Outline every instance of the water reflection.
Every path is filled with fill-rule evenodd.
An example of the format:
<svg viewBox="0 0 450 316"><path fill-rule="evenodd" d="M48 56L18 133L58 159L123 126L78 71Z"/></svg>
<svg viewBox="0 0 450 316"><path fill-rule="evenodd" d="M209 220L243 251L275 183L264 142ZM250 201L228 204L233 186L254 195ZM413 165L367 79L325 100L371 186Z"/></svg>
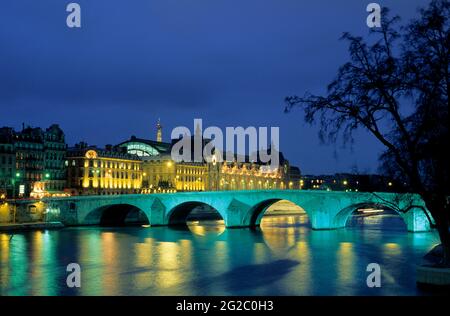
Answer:
<svg viewBox="0 0 450 316"><path fill-rule="evenodd" d="M48 231L35 231L32 236L32 261L39 267L35 269L31 269L31 276L37 280L36 285L32 287L31 295L57 295L57 278L60 271L52 271L49 269L55 265L55 247L54 238L51 238ZM43 292L42 289L46 289Z"/></svg>
<svg viewBox="0 0 450 316"><path fill-rule="evenodd" d="M195 220L193 221L189 221L188 220L187 225L190 231L195 234L200 236L204 236L208 235L213 236L213 235L218 236L222 234L225 230L225 227L224 220L205 220L201 221L199 220Z"/></svg>
<svg viewBox="0 0 450 316"><path fill-rule="evenodd" d="M337 254L336 263L337 261L338 280L338 284L351 284L355 279L355 266L356 264L355 251L352 243L348 242L341 242L338 249Z"/></svg>
<svg viewBox="0 0 450 316"><path fill-rule="evenodd" d="M164 227L125 227L116 229L95 227L69 228L57 231L42 231L17 234L11 239L8 234L0 234L0 294L5 295L336 295L371 294L399 295L418 294L415 284L415 264L420 261L425 252L439 241L436 233L412 234L398 228L398 221L394 217L351 219L349 228L326 231L312 231L306 214L273 214L263 218L260 229L225 229L223 221L195 222L189 224L187 228L175 230ZM367 276L366 267L369 262L379 262L383 267L383 287L377 292L367 288L365 281ZM82 288L69 290L65 285L66 265L72 262L80 263L82 271Z"/></svg>
<svg viewBox="0 0 450 316"><path fill-rule="evenodd" d="M119 251L116 239L121 234L115 234L112 232L103 232L101 235L102 263L103 268L102 279L103 288L106 289L106 295L112 295L117 292L118 281L117 274L118 267L120 263L119 261L118 252Z"/></svg>
<svg viewBox="0 0 450 316"><path fill-rule="evenodd" d="M261 222L261 228L263 237L266 244L269 248L276 252L285 253L295 246L302 235L305 235L310 228L309 221L306 214L301 214L297 215L273 215L265 216Z"/></svg>

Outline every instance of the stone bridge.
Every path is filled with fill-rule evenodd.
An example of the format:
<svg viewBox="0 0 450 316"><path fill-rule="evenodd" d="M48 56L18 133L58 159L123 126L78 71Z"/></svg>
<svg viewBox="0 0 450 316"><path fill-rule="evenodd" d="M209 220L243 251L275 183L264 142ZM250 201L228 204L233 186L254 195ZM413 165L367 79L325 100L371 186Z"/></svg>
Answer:
<svg viewBox="0 0 450 316"><path fill-rule="evenodd" d="M66 198L49 198L43 200L49 213L57 214L61 221L66 225L95 225L104 222L123 222L130 211L138 211L152 226L185 224L187 216L193 208L200 206L208 206L214 208L222 217L227 228L258 226L264 213L272 204L282 200L287 200L303 208L307 214L313 229L333 229L345 227L348 218L355 210L366 207L387 208L398 212L405 222L408 230L412 232L428 231L433 220L420 197L415 194L343 192L331 191L281 190L266 190L264 191L233 191L148 194L101 196L81 196Z"/></svg>

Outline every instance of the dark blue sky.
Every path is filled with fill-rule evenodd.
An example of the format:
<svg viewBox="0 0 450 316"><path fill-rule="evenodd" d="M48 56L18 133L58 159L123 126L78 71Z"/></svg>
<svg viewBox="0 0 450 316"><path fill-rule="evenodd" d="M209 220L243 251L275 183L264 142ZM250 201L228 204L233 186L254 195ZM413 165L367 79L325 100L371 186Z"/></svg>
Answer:
<svg viewBox="0 0 450 316"><path fill-rule="evenodd" d="M168 140L172 128L181 124L193 128L193 118L203 118L205 126L280 126L281 149L290 161L300 167L304 173L326 173L350 170L356 166L360 172L376 171L378 155L382 147L364 132L359 133L353 149L320 145L316 129L304 124L301 111L283 114L284 96L312 91L319 94L334 76L339 65L347 60L346 43L338 40L344 31L366 36L368 32L365 9L370 0L169 0L82 0L74 1L52 0L2 0L0 5L0 126L21 127L22 122L34 126L47 126L54 122L60 124L66 133L69 144L84 140L92 144L118 143L132 135L155 139L155 122L160 117L164 126L164 139ZM428 2L423 0L391 0L377 2L391 8L394 13L401 15L404 22L417 15L417 7ZM66 4L77 1L82 7L82 29L69 29L66 25Z"/></svg>

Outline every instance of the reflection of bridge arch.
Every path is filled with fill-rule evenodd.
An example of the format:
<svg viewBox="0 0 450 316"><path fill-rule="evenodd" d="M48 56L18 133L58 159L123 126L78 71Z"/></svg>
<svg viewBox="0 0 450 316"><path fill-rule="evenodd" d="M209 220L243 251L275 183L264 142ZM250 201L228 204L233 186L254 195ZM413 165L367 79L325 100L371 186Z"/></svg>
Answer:
<svg viewBox="0 0 450 316"><path fill-rule="evenodd" d="M266 212L270 207L278 202L282 201L286 201L291 203L301 208L305 212L309 219L310 215L300 204L299 206L299 204L287 199L283 198L272 198L270 199L264 200L258 203L252 207L251 208L247 215L247 219L244 221L249 223L249 226L259 226L263 217Z"/></svg>
<svg viewBox="0 0 450 316"><path fill-rule="evenodd" d="M149 219L143 210L136 206L135 205L118 203L120 204L111 204L102 206L95 209L86 215L85 222L88 223L94 222L99 224L102 226L124 226L127 224L150 224Z"/></svg>
<svg viewBox="0 0 450 316"><path fill-rule="evenodd" d="M174 207L168 212L167 217L167 221L168 225L186 225L187 219L189 215L195 208L199 207L205 209L209 209L216 212L224 220L224 216L219 211L212 206L207 203L199 201L189 201L178 204Z"/></svg>

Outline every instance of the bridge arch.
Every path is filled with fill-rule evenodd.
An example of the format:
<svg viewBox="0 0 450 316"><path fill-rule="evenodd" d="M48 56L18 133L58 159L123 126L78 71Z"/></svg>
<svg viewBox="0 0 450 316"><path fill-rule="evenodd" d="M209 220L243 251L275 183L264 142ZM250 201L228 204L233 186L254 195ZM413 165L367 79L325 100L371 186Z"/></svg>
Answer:
<svg viewBox="0 0 450 316"><path fill-rule="evenodd" d="M97 224L101 226L123 226L133 224L150 224L149 218L145 212L140 208L134 205L125 203L118 203L116 204L110 204L99 207L95 209L87 214L84 220L85 224Z"/></svg>
<svg viewBox="0 0 450 316"><path fill-rule="evenodd" d="M417 208L413 208L405 212L401 212L391 206L387 203L366 201L368 202L356 203L346 207L338 212L335 216L333 225L338 228L341 227L346 227L347 223L353 213L359 209L369 208L387 210L391 211L399 215L402 219L408 231L412 232L419 231L426 231L430 230L430 225L429 220L425 211Z"/></svg>
<svg viewBox="0 0 450 316"><path fill-rule="evenodd" d="M305 212L309 219L311 218L309 213L305 208L291 200L284 198L280 198L270 198L259 202L250 208L249 212L248 212L244 222L248 223L248 225L252 227L259 226L264 215L269 208L276 203L282 201L286 201L291 203L301 208Z"/></svg>
<svg viewBox="0 0 450 316"><path fill-rule="evenodd" d="M208 209L211 211L216 212L224 221L226 217L217 209L211 205L205 202L199 201L187 201L179 204L174 207L168 212L167 217L167 223L169 226L182 225L186 225L188 217L194 209L199 208Z"/></svg>

